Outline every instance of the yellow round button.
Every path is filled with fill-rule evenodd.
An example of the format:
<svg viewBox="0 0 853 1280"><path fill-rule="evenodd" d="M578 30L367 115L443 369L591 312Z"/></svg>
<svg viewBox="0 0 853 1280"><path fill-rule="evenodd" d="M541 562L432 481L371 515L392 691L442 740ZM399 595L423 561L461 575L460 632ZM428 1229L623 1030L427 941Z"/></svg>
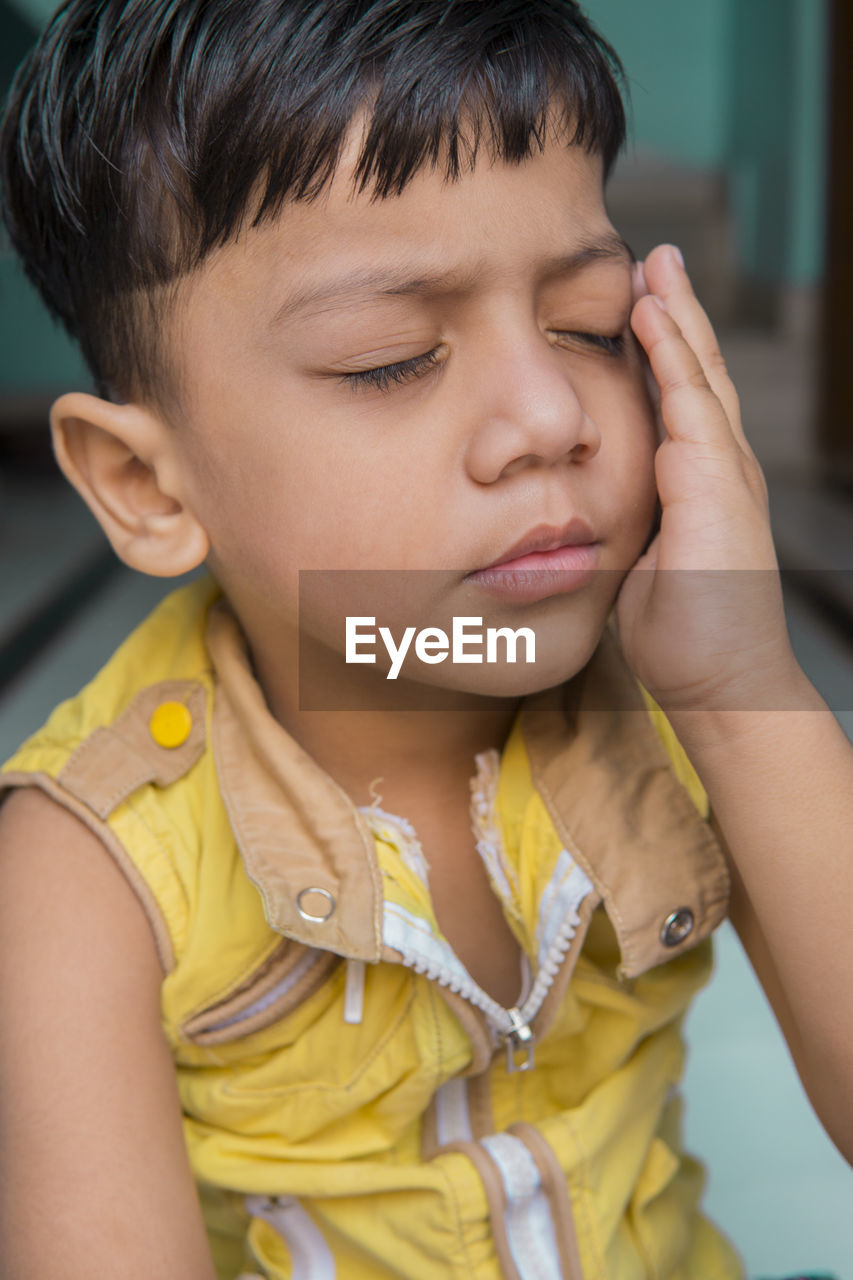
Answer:
<svg viewBox="0 0 853 1280"><path fill-rule="evenodd" d="M186 705L176 701L166 701L158 706L150 718L149 729L154 740L162 747L174 748L183 744L189 736L192 726L192 717Z"/></svg>

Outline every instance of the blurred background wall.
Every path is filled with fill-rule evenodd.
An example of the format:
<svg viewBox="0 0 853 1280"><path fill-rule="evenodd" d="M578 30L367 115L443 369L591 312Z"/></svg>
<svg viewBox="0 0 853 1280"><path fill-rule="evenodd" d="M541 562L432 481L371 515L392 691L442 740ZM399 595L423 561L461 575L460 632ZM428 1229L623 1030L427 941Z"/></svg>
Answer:
<svg viewBox="0 0 853 1280"><path fill-rule="evenodd" d="M629 0L594 0L591 10L624 59L633 95L635 155L640 166L652 156L719 178L724 210L731 222L732 246L731 270L769 291L817 283L823 267L827 6L824 0L703 0L700 5L671 0L632 4ZM776 318L772 305L755 317L770 323Z"/></svg>
<svg viewBox="0 0 853 1280"><path fill-rule="evenodd" d="M89 381L82 361L75 347L60 329L52 323L36 293L25 279L16 259L5 243L0 242L0 387L0 397L13 397L13 402L0 409L0 422L12 428L16 419L24 419L28 426L36 422L51 392L76 386L88 387ZM18 63L33 41L42 24L57 6L53 4L25 3L21 1L14 3L0 2L0 74L4 95Z"/></svg>

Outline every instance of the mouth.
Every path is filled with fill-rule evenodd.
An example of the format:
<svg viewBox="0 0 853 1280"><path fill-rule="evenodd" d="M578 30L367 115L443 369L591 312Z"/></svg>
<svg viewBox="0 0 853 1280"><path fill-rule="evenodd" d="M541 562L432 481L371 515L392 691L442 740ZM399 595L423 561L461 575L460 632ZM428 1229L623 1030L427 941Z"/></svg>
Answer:
<svg viewBox="0 0 853 1280"><path fill-rule="evenodd" d="M529 602L578 589L589 581L599 564L600 545L589 525L577 516L563 526L537 525L489 565L465 575L464 581L502 599Z"/></svg>

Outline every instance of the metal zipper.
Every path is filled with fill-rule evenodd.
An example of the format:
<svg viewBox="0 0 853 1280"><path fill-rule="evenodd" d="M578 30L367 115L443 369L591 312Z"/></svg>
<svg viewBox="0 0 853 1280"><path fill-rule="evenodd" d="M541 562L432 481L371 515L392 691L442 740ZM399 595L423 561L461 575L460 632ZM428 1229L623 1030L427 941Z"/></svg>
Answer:
<svg viewBox="0 0 853 1280"><path fill-rule="evenodd" d="M576 913L569 910L542 962L527 997L517 1007L505 1008L492 998L466 973L447 968L402 951L400 963L439 985L459 995L484 1014L496 1044L505 1044L508 1073L533 1069L535 1058L535 1037L531 1024L544 1001L574 936L578 922ZM326 953L309 951L287 975L269 991L247 1007L232 1016L205 1028L206 1031L217 1031L240 1024L272 1004L304 976L307 971L324 958ZM360 1021L353 1011L347 1016L346 1021ZM351 963L361 978L363 966ZM348 1010L351 993L348 988Z"/></svg>
<svg viewBox="0 0 853 1280"><path fill-rule="evenodd" d="M575 911L569 910L540 966L529 994L519 1007L505 1008L486 993L471 977L399 951L403 965L461 996L484 1014L496 1043L506 1045L507 1073L532 1070L535 1060L535 1036L531 1025L553 983L576 931L579 921Z"/></svg>
<svg viewBox="0 0 853 1280"><path fill-rule="evenodd" d="M461 996L485 1015L494 1041L506 1045L507 1073L530 1070L534 1067L535 1039L531 1024L551 987L580 922L575 905L566 914L540 965L531 989L518 1006L507 1009L491 998L470 976L446 943L444 944L460 968L452 970L422 955L408 954L401 939L396 936L391 948L400 956L403 965ZM494 804L494 795L482 794L476 807L474 833L480 832L477 848L489 875L494 879L494 871L480 846L486 839L486 819ZM411 824L404 819L383 810L380 816L401 834L398 849L405 860L405 851L413 841L422 859L422 850ZM488 782L488 752L476 757L478 776L483 792ZM375 835L388 839L370 819L375 816L368 806L360 808ZM493 776L492 791L497 783ZM426 873L421 878L427 883Z"/></svg>

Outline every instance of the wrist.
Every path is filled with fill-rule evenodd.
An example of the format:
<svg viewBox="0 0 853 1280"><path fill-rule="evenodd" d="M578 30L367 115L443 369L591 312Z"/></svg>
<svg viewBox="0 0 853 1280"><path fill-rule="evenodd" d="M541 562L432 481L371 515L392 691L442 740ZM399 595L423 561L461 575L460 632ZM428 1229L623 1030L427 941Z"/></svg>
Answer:
<svg viewBox="0 0 853 1280"><path fill-rule="evenodd" d="M660 704L679 740L698 769L700 758L714 756L722 752L729 756L740 748L751 749L765 736L775 737L790 727L789 715L799 712L829 712L827 705L791 653L789 661L771 665L741 681L733 681L706 697L700 704L680 702L676 705Z"/></svg>

